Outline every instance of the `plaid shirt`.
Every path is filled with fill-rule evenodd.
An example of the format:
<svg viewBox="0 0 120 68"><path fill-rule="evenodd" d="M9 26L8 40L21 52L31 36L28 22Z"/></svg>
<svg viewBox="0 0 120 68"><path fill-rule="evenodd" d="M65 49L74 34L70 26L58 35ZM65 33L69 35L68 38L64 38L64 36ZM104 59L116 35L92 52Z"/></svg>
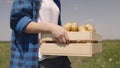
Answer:
<svg viewBox="0 0 120 68"><path fill-rule="evenodd" d="M11 49L11 53L10 68L38 68L38 47L39 49L38 40L38 34L27 34L23 32L23 29L32 21L33 21L37 22L38 14L40 6L40 2L42 1L39 0L14 0L13 6L11 11L10 20L10 26L12 30L11 44L10 45ZM59 0L54 0L58 7L60 8L60 4ZM60 16L59 18L58 25L61 25Z"/></svg>

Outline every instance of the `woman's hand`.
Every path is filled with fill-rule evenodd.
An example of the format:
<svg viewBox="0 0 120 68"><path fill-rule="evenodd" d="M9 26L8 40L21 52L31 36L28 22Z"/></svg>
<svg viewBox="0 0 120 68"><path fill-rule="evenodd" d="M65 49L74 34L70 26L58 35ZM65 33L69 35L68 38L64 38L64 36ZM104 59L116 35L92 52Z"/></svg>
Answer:
<svg viewBox="0 0 120 68"><path fill-rule="evenodd" d="M51 23L40 23L32 22L28 24L24 30L25 33L38 33L47 32L51 32L55 37L55 39L56 37L58 41L56 42L64 43L68 43L69 41L69 37L68 37L66 29L58 25Z"/></svg>
<svg viewBox="0 0 120 68"><path fill-rule="evenodd" d="M51 28L51 32L55 37L56 38L59 40L56 42L63 43L64 44L69 42L69 39L66 29L60 26L55 24L51 24L50 26Z"/></svg>

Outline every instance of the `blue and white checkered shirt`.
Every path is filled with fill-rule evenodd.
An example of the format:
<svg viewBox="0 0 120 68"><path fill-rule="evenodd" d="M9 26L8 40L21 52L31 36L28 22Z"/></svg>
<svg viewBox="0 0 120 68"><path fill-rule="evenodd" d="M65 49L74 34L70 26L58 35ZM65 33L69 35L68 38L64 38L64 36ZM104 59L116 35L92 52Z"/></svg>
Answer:
<svg viewBox="0 0 120 68"><path fill-rule="evenodd" d="M27 34L23 32L24 28L32 21L33 21L37 22L39 9L40 5L40 1L42 0L14 0L13 6L11 11L10 20L10 26L12 30L11 44L10 45L11 49L11 53L10 68L38 68L38 47L39 49L38 40L38 34ZM60 4L59 0L54 0L58 7L60 8ZM59 17L58 25L61 25L60 14Z"/></svg>

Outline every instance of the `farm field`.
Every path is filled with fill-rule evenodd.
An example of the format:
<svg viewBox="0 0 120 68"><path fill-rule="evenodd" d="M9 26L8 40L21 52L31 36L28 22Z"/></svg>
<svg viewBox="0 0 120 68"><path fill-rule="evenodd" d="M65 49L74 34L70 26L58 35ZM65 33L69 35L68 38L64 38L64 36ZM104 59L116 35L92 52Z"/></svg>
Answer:
<svg viewBox="0 0 120 68"><path fill-rule="evenodd" d="M72 64L72 68L82 68L80 67L85 68L120 68L120 40L105 40L102 42L103 44L102 43L103 47L103 51L102 53L90 58L86 57L69 57L69 60L70 58ZM2 41L0 43L0 68L9 68L9 63L10 57L9 59L10 55L10 50L9 45L10 47L10 42Z"/></svg>

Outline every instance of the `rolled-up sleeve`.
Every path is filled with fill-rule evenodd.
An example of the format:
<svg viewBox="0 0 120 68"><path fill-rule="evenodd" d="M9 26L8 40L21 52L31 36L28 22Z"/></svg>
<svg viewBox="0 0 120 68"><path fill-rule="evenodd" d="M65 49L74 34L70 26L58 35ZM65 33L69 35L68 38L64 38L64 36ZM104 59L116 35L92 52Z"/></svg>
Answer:
<svg viewBox="0 0 120 68"><path fill-rule="evenodd" d="M31 4L30 0L14 0L13 6L11 11L10 20L10 25L11 29L20 34L23 33L24 28L32 21L32 2Z"/></svg>
<svg viewBox="0 0 120 68"><path fill-rule="evenodd" d="M20 19L18 23L15 28L16 30L17 32L18 30L18 34L19 33L23 32L24 28L32 21L29 17L25 16L21 19Z"/></svg>

